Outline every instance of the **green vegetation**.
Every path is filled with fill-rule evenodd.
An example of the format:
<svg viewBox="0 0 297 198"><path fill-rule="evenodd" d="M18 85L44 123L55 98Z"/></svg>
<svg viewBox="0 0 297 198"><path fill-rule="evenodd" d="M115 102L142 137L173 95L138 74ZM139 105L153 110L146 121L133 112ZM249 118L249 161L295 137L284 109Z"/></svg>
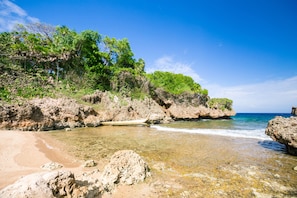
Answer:
<svg viewBox="0 0 297 198"><path fill-rule="evenodd" d="M208 91L206 89L202 89L200 85L194 82L194 81L191 77L183 75L184 74L176 74L168 72L165 72L157 71L151 74L147 74L147 76L154 86L163 88L166 91L170 93L178 95L179 94L186 92L193 93L197 93L205 95L208 95Z"/></svg>
<svg viewBox="0 0 297 198"><path fill-rule="evenodd" d="M119 87L124 88L128 85L118 85L118 76L122 73L129 72L134 78L144 75L144 67L145 63L142 59L136 60L127 39L118 40L114 38L103 37L96 32L89 30L78 33L64 26L60 27L55 27L37 23L38 24L19 25L11 32L6 32L0 33L0 66L2 71L0 74L2 79L8 75L13 75L22 83L16 96L22 96L26 98L37 96L42 97L43 85L47 83L46 80L50 75L55 82L56 87L63 88L70 88L74 91L78 91L82 89L103 90L112 90ZM43 70L44 81L38 78L38 82L22 82L25 80L19 78L24 73L34 76L39 73ZM8 93L14 94L14 91L10 91L10 87L3 82L5 88L1 89L1 98L7 98ZM50 90L43 90L47 92Z"/></svg>
<svg viewBox="0 0 297 198"><path fill-rule="evenodd" d="M18 99L50 96L51 97L58 97L65 95L75 98L81 98L82 95L91 93L96 90L109 91L136 99L144 99L149 93L148 86L149 84L156 88L160 87L170 93L178 95L185 92L201 94L207 97L208 91L204 89L190 77L179 74L157 71L151 74L146 74L144 70L145 66L144 60L140 59L136 60L127 39L118 40L107 36L104 37L97 32L91 30L87 30L79 33L70 29L66 26L56 27L44 24L36 23L37 24L17 25L13 31L0 33L0 100L10 102L18 101ZM219 108L231 108L232 103L225 102L222 106L220 102ZM210 101L209 105L213 107L216 106Z"/></svg>
<svg viewBox="0 0 297 198"><path fill-rule="evenodd" d="M232 110L232 107L233 101L227 98L211 98L208 102L209 109L210 108L215 109L226 110L224 109L231 110Z"/></svg>

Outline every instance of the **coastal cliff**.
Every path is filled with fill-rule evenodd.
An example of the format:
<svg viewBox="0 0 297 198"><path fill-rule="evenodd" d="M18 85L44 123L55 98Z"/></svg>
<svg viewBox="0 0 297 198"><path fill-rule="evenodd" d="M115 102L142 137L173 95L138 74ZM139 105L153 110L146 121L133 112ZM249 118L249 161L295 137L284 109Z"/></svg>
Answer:
<svg viewBox="0 0 297 198"><path fill-rule="evenodd" d="M10 105L4 105L0 107L0 128L5 129L16 129L30 131L42 131L62 129L66 128L85 127L95 127L100 126L100 122L107 121L118 121L139 119L143 118L147 118L149 123L164 123L176 120L187 120L203 118L217 119L218 118L227 118L236 114L233 110L224 110L208 108L205 100L197 95L187 94L176 98L163 91L157 90L158 95L155 99L149 98L145 98L141 100L136 100L129 97L118 96L106 91L105 92L97 91L93 94L81 97L85 104L80 104L73 99L66 98L52 99L54 98L33 99L24 104Z"/></svg>
<svg viewBox="0 0 297 198"><path fill-rule="evenodd" d="M98 127L101 121L117 121L147 118L150 123L162 123L177 120L187 120L203 118L219 119L226 118L236 114L232 109L232 101L228 99L212 100L208 95L208 90L203 88L189 76L169 72L157 71L150 73L145 72L145 63L143 59L135 59L133 52L127 39L118 40L107 36L102 36L97 32L87 30L79 33L66 27L53 27L43 24L20 25L20 31L14 32L5 32L0 34L3 42L0 48L3 52L0 58L0 128L38 131L39 130L50 130L89 126ZM55 35L50 38L44 35ZM44 34L40 35L40 29Z"/></svg>

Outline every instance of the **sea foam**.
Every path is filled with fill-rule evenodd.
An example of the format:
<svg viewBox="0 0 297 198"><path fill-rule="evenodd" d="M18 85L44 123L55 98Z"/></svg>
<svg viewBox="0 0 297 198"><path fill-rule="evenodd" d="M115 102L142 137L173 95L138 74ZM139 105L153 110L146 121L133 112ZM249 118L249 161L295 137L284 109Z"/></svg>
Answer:
<svg viewBox="0 0 297 198"><path fill-rule="evenodd" d="M246 138L250 138L264 140L271 140L271 138L265 134L265 129L254 129L250 130L244 129L240 130L236 129L202 129L194 128L196 129L176 128L168 127L157 125L153 125L150 127L160 131L175 132L187 133L196 134L213 135L226 136L231 137Z"/></svg>

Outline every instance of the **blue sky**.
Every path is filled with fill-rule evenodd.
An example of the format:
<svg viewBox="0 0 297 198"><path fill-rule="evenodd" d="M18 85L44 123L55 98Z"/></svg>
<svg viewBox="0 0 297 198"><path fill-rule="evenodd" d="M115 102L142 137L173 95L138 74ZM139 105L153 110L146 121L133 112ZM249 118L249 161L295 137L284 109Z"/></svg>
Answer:
<svg viewBox="0 0 297 198"><path fill-rule="evenodd" d="M297 106L297 0L291 0L193 0L174 1L164 0L64 0L0 0L0 31L10 31L15 23L40 22L55 25L65 25L77 31L89 29L97 31L101 34L120 39L127 37L136 58L143 58L146 63L146 71L165 70L192 76L195 80L208 90L211 97L228 97L234 101L234 109L238 112L290 112L292 106Z"/></svg>

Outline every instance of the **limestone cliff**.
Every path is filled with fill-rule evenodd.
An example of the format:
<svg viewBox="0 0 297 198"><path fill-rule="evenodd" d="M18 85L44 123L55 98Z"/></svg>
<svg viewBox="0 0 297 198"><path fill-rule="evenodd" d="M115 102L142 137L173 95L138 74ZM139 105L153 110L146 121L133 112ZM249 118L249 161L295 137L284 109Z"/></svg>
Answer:
<svg viewBox="0 0 297 198"><path fill-rule="evenodd" d="M31 100L24 104L20 105L4 105L0 106L0 128L11 129L16 129L34 131L40 131L79 127L94 127L99 126L101 121L113 121L132 120L136 119L147 118L150 123L164 123L176 120L189 120L203 118L209 118L213 119L222 118L227 118L236 114L231 110L224 110L208 108L206 103L207 99L205 96L201 96L197 94L190 94L186 93L178 96L171 95L158 88L154 93L153 98L145 98L141 100L135 100L128 97L116 95L109 92L104 92L98 91L93 94L85 96L81 99L87 103L83 105L72 99L64 98L55 99L51 98L35 99Z"/></svg>

